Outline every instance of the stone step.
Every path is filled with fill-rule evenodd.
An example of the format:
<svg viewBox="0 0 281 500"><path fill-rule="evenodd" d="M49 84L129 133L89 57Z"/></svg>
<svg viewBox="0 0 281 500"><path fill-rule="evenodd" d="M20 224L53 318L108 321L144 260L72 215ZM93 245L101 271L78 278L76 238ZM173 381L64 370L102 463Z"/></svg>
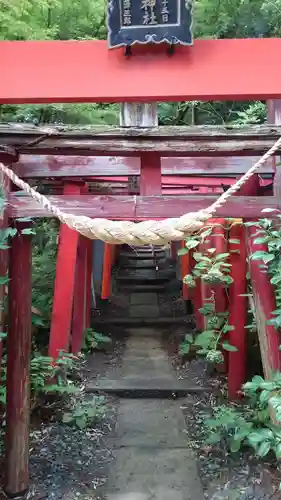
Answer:
<svg viewBox="0 0 281 500"><path fill-rule="evenodd" d="M128 328L127 331L128 335L130 336L142 338L144 337L147 338L152 338L150 337L156 338L161 340L162 336L163 336L163 332L161 328L154 328L152 332L150 327L135 327L133 328Z"/></svg>
<svg viewBox="0 0 281 500"><path fill-rule="evenodd" d="M120 259L124 258L131 259L140 260L149 259L153 259L154 257L152 252L151 251L139 252L129 252L121 251L120 254ZM162 250L159 250L159 251L155 253L157 259L165 258L166 256L166 252Z"/></svg>
<svg viewBox="0 0 281 500"><path fill-rule="evenodd" d="M142 284L124 283L122 286L122 290L128 292L137 293L150 292L154 291L155 292L161 292L165 290L165 286L162 284L152 284L146 283L148 284Z"/></svg>
<svg viewBox="0 0 281 500"><path fill-rule="evenodd" d="M116 281L121 284L122 282L122 286L127 283L133 284L140 285L150 284L149 285L153 284L157 285L162 283L169 282L171 278L169 276L165 275L146 276L142 276L134 275L132 272L132 275L125 275L121 274L116 276Z"/></svg>
<svg viewBox="0 0 281 500"><path fill-rule="evenodd" d="M148 318L157 318L159 315L159 306L157 305L151 304L153 305L145 304L139 304L137 305L131 305L129 309L129 316L135 318L143 318L141 317Z"/></svg>
<svg viewBox="0 0 281 500"><path fill-rule="evenodd" d="M155 265L154 268L148 269L137 268L133 269L119 269L116 273L116 279L122 279L129 278L127 279L136 278L144 279L161 278L166 278L170 279L176 277L175 269L171 268L161 269L156 269Z"/></svg>
<svg viewBox="0 0 281 500"><path fill-rule="evenodd" d="M115 429L115 438L118 437L120 447L130 447L134 446L147 447L187 448L190 446L185 427L184 417L179 408L178 402L165 399L148 400L140 399L122 399L121 403L118 408L118 424Z"/></svg>
<svg viewBox="0 0 281 500"><path fill-rule="evenodd" d="M127 258L125 259L119 260L118 265L118 269L155 269L156 265L161 268L164 269L169 266L167 266L167 264L166 259L162 259L158 260L157 258L157 265L152 257L149 259L142 260L132 259Z"/></svg>
<svg viewBox="0 0 281 500"><path fill-rule="evenodd" d="M105 325L107 326L112 325L118 325L130 328L136 326L163 326L168 325L172 326L185 324L190 327L190 326L194 321L193 315L187 315L183 316L175 316L171 317L169 316L157 318L140 318L118 317L114 317L102 319L99 317L95 317L93 321L94 326L97 327Z"/></svg>
<svg viewBox="0 0 281 500"><path fill-rule="evenodd" d="M203 387L195 384L190 385L187 380L176 380L168 378L151 379L143 379L130 377L129 379L111 380L107 379L103 379L93 382L89 382L85 389L87 393L104 393L114 395L120 397L136 399L141 398L171 398L184 397L192 393L199 393L214 392L214 387Z"/></svg>
<svg viewBox="0 0 281 500"><path fill-rule="evenodd" d="M130 306L139 305L147 305L145 304L152 305L158 305L158 294L156 293L148 293L138 294L140 293L134 294L130 294Z"/></svg>

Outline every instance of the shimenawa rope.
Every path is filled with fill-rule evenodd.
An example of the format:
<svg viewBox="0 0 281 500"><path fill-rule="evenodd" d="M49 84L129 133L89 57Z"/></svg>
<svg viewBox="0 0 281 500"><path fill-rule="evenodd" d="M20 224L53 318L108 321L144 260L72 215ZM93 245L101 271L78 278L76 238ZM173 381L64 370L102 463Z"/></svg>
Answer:
<svg viewBox="0 0 281 500"><path fill-rule="evenodd" d="M84 216L77 216L66 213L62 211L57 207L50 203L48 199L43 195L34 190L31 186L18 177L11 169L0 163L0 170L10 178L12 182L39 203L47 211L74 230L91 239L98 239L113 244L120 244L125 243L130 245L153 244L165 244L171 241L181 240L190 234L195 233L201 229L206 221L215 215L217 209L224 205L231 196L237 192L272 155L281 148L281 136L276 143L231 187L218 198L218 200L206 209L186 214L178 218L171 218L160 221L145 221L137 223L126 221L114 221L98 218L94 219Z"/></svg>

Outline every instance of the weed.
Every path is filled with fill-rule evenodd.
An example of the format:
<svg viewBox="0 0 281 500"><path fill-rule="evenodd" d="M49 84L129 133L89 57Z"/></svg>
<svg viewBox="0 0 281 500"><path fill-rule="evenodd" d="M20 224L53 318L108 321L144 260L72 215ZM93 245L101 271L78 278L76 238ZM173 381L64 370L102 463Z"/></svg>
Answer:
<svg viewBox="0 0 281 500"><path fill-rule="evenodd" d="M105 403L105 398L102 396L95 396L89 401L84 401L77 405L70 411L65 413L62 418L63 423L83 429L91 426L95 424L103 419L105 415L107 407Z"/></svg>
<svg viewBox="0 0 281 500"><path fill-rule="evenodd" d="M102 333L97 332L91 328L89 328L85 330L83 348L82 346L82 351L86 353L92 352L94 350L99 350L104 349L105 345L109 345L112 341L110 337L102 334Z"/></svg>

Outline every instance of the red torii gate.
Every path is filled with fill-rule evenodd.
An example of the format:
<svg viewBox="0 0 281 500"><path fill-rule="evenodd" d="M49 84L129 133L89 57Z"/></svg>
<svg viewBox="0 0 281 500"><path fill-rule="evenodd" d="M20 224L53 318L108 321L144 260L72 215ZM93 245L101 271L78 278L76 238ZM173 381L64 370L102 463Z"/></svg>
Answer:
<svg viewBox="0 0 281 500"><path fill-rule="evenodd" d="M276 66L281 49L281 39L196 40L193 48L177 47L174 55L169 58L161 46L137 47L132 58L126 59L121 49L109 52L105 41L60 41L0 42L1 75L0 88L0 103L19 104L35 103L88 102L146 102L192 100L226 100L281 99L281 89ZM7 463L6 492L11 495L21 493L28 487L28 372L31 330L31 239L27 234L13 238L10 262L9 323L8 348ZM56 285L51 336L57 343L52 344L53 354L63 347L69 327L75 278L75 265L78 246L83 246L83 239L64 225L61 229L61 243L58 257ZM152 195L161 195L161 152L154 153L139 152L134 155L140 157L141 196L146 197L146 209L139 208L139 218L152 218L149 209ZM21 205L15 194L11 193L9 215L13 217L28 215L42 216L43 210ZM79 182L65 183L64 192L75 197L79 193L79 211L83 210L81 191L85 188ZM274 308L274 298L268 280L265 284L263 276L263 286L267 286L269 300L260 306L265 319ZM279 356L275 353L276 333L264 323L264 334L274 343L274 355L269 361L271 368L276 368ZM155 197L153 218L162 218L167 215L163 210L166 197L161 200ZM105 200L103 215L114 218L118 217L116 205L108 209L111 200ZM57 176L54 170L47 167L37 169L36 177ZM235 199L232 203L232 216L248 214ZM25 169L34 168L32 159L15 166L23 177ZM256 198L249 214L255 218L263 204ZM119 218L135 217L136 212L130 209L130 200L128 195L128 205ZM96 207L91 207L90 216L101 216L101 202L96 198ZM257 291L260 281L259 269L252 266ZM66 305L65 315L61 316L57 308L61 299ZM84 247L80 252L83 273L87 252ZM201 155L199 146L192 156L217 156L209 151ZM256 195L256 187L251 183L244 194ZM237 358L236 353L230 353L229 361L233 369ZM233 314L235 320L245 305L245 300ZM184 212L190 209L190 201L182 200ZM75 167L74 177L81 177L81 171ZM3 144L8 144L4 132L0 137ZM178 205L170 215L179 216ZM100 151L96 154L108 156L109 152ZM97 170L94 175L104 176L104 172ZM129 175L127 169L118 175ZM52 155L60 151L58 144ZM196 208L202 208L203 199ZM37 151L30 148L29 155ZM94 176L91 167L88 175ZM77 323L81 324L81 318L76 318ZM64 174L60 177L68 177L72 174ZM277 200L272 197L276 207Z"/></svg>

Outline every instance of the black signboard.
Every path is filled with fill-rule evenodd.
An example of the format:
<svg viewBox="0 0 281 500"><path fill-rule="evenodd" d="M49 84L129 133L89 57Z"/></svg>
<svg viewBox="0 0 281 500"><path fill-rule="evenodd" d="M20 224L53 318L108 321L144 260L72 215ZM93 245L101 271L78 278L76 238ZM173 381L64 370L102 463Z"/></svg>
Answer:
<svg viewBox="0 0 281 500"><path fill-rule="evenodd" d="M143 44L152 43L160 43L165 42L171 45L177 44L188 45L192 45L192 35L191 26L192 22L191 9L192 0L108 0L108 42L110 48L133 45L137 43Z"/></svg>

